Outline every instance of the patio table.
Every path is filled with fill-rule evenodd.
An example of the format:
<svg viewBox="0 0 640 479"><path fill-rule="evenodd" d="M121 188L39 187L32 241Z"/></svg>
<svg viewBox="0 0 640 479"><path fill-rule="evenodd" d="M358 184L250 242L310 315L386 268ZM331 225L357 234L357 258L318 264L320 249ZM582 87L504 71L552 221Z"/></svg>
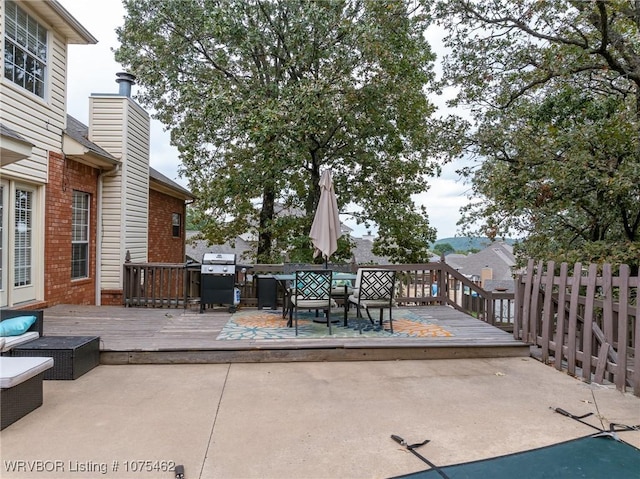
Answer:
<svg viewBox="0 0 640 479"><path fill-rule="evenodd" d="M290 282L295 281L295 273L289 273L287 274L276 274L272 275L282 289L283 291L283 307L282 318L284 319L290 307L290 297L291 295L289 287ZM352 273L334 272L332 275L332 280L341 280L354 281L358 275ZM347 326L347 313L346 304L348 292L348 285L344 285L345 296L344 321L344 325ZM286 325L291 328L291 320Z"/></svg>

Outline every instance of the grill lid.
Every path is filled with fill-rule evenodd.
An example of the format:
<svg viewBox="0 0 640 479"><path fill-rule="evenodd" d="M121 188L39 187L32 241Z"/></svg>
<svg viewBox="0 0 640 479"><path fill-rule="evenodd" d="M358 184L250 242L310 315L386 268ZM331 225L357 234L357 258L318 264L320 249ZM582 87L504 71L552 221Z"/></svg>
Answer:
<svg viewBox="0 0 640 479"><path fill-rule="evenodd" d="M236 260L236 254L210 253L205 253L202 260L202 264L235 264Z"/></svg>

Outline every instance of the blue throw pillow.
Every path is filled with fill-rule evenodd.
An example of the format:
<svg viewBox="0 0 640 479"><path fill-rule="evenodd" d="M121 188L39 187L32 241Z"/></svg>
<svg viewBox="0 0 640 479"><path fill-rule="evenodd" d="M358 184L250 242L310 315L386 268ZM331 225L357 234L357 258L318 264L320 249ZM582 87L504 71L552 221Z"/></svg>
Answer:
<svg viewBox="0 0 640 479"><path fill-rule="evenodd" d="M30 327L36 322L37 317L32 315L30 316L21 316L7 319L1 322L0 323L0 337L13 336L17 336L27 332Z"/></svg>

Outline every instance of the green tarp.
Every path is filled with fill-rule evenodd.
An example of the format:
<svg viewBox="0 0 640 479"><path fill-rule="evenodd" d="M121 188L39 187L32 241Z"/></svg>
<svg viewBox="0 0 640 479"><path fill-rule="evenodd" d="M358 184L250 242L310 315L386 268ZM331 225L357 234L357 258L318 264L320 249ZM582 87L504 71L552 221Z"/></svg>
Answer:
<svg viewBox="0 0 640 479"><path fill-rule="evenodd" d="M640 479L640 450L624 442L604 437L593 437L589 436L533 450L472 462L440 467L440 471L450 479L556 479ZM397 477L399 478L422 479L433 479L445 477L434 468ZM424 450L419 453L429 459Z"/></svg>

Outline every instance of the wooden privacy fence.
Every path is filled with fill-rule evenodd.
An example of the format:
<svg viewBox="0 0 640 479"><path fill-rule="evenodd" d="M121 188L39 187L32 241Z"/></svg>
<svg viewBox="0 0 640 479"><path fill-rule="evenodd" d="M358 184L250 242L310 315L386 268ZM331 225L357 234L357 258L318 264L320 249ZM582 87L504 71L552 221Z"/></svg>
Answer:
<svg viewBox="0 0 640 479"><path fill-rule="evenodd" d="M621 391L631 388L636 396L640 396L640 322L639 277L630 275L630 268L626 265L620 265L618 273L614 275L610 264L603 264L601 270L595 263L585 267L577 262L570 273L568 263L557 265L553 262L544 263L530 260L525 273L516 279L516 318L514 328L514 337L539 347L543 362L554 363L557 370L565 370L570 374L597 383L612 382Z"/></svg>

